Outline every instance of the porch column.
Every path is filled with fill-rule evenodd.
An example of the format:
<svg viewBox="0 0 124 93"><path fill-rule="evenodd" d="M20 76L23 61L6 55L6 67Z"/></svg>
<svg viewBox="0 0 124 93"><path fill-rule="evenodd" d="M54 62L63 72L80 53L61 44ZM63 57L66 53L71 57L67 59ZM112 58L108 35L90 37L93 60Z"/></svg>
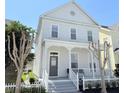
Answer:
<svg viewBox="0 0 124 93"><path fill-rule="evenodd" d="M93 53L91 52L90 51L91 57L92 66L93 78L95 78L94 71L94 62Z"/></svg>
<svg viewBox="0 0 124 93"><path fill-rule="evenodd" d="M49 65L48 64L50 64L48 63L48 53L47 53L48 52L48 47L44 46L44 50L43 51L44 51L44 54L43 54L43 74L45 74L45 71L47 72L48 75L48 78L49 78ZM44 75L43 76L44 76Z"/></svg>
<svg viewBox="0 0 124 93"><path fill-rule="evenodd" d="M69 53L69 79L71 77L70 73L72 72L70 72L71 68L71 49L70 48L68 49Z"/></svg>
<svg viewBox="0 0 124 93"><path fill-rule="evenodd" d="M46 92L48 92L48 84L49 76L49 72L48 68L49 70L48 59L48 48L46 44L45 43L44 50L44 59L43 57L44 61L43 59L44 66L43 68L44 76L43 74L44 85L46 89Z"/></svg>
<svg viewBox="0 0 124 93"><path fill-rule="evenodd" d="M42 74L41 72L42 76L42 78L44 78L44 74L45 66L45 46L43 46L43 50L42 59L42 66L41 64L42 68L43 69L39 69L42 70Z"/></svg>
<svg viewBox="0 0 124 93"><path fill-rule="evenodd" d="M45 55L44 53L45 57L45 61L44 59L45 64L45 68L48 74L49 71L48 70L49 65L48 67L48 59L47 61L48 57L47 49L49 48L45 47Z"/></svg>

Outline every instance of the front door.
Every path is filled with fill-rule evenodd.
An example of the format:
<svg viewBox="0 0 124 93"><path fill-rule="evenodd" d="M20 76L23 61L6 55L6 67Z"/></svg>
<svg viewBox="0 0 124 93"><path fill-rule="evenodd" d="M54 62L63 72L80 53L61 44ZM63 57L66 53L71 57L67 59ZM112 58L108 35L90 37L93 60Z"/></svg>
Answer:
<svg viewBox="0 0 124 93"><path fill-rule="evenodd" d="M50 64L49 75L52 76L58 76L58 56L50 56Z"/></svg>

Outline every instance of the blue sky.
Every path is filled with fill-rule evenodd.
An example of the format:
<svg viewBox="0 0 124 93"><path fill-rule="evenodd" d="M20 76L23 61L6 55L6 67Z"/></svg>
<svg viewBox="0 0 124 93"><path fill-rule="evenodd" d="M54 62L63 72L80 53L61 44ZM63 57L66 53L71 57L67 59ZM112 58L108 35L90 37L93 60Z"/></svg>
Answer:
<svg viewBox="0 0 124 93"><path fill-rule="evenodd" d="M38 20L40 15L45 12L49 10L53 9L66 3L70 1L68 0L6 0L5 3L5 17L8 19L21 21L20 22L35 29L37 28ZM75 2L81 6L94 20L101 25L110 25L118 23L119 18L119 0L75 0Z"/></svg>

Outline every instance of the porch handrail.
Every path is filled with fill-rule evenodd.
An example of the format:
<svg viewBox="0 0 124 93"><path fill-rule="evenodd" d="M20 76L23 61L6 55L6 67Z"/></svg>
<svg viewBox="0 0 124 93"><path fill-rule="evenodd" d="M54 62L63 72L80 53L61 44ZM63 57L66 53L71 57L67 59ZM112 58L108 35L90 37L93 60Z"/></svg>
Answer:
<svg viewBox="0 0 124 93"><path fill-rule="evenodd" d="M73 68L73 70L77 70L75 71L80 72L80 70L84 71L82 72L85 78L85 74L88 72L92 72L92 69L88 68L89 67L86 67L82 68ZM107 77L109 75L110 69L109 68L104 70L105 71L105 75L103 76ZM98 68L96 68L94 69L95 73L94 73L96 77L97 75L96 74L100 73L100 69Z"/></svg>
<svg viewBox="0 0 124 93"><path fill-rule="evenodd" d="M79 78L78 73L74 73L74 72L71 68L70 71L70 78L73 83L77 89L78 91L79 89Z"/></svg>

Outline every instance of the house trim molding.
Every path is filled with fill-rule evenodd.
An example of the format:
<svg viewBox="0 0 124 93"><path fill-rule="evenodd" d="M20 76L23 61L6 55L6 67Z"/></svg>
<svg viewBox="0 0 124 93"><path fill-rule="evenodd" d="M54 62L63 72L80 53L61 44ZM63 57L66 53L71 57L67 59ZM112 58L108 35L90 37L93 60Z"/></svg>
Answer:
<svg viewBox="0 0 124 93"><path fill-rule="evenodd" d="M53 17L44 16L43 18L42 16L42 21L44 19L49 20L61 22L72 24L84 26L88 26L96 28L100 28L100 26L99 25L95 25L82 22L78 21L70 20L65 19L61 19Z"/></svg>

